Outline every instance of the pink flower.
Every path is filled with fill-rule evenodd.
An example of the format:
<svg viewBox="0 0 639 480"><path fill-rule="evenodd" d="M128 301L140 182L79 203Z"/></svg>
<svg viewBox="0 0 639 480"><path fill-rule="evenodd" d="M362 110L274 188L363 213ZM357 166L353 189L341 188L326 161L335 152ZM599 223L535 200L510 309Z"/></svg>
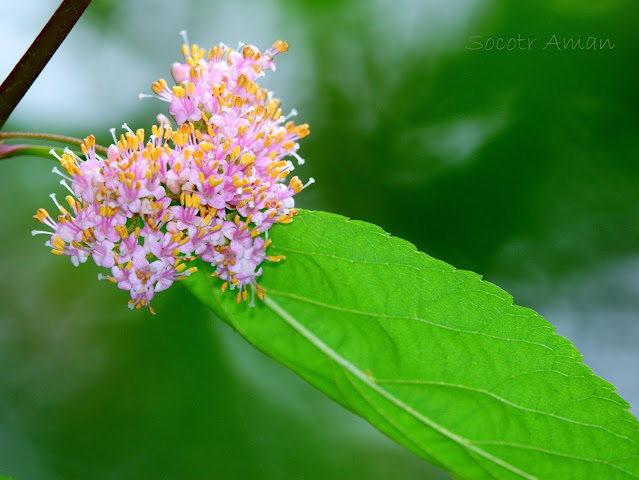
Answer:
<svg viewBox="0 0 639 480"><path fill-rule="evenodd" d="M69 150L58 158L64 171L53 170L63 177L62 182L73 195L67 196L68 210L52 198L60 213L56 219L40 208L35 217L49 229L32 233L49 235L46 243L54 254L70 256L75 266L92 258L96 265L110 270L110 275L99 275L129 292L129 308L149 307L154 295L196 271L188 263L198 258L211 264L223 290L237 290L236 301L247 300L250 290L252 306L255 294L263 300L265 290L256 283L263 272L263 260L280 261L284 256L268 257L265 251L271 242L263 237L275 223L288 224L296 214L294 196L314 181L303 184L297 176L285 181L294 169L293 158L301 165L298 140L309 134L308 124L296 126L290 119L296 112L283 117L279 101L254 82L268 70L275 70L272 58L288 49L286 42L277 42L264 53L252 45L242 46L236 51L221 44L206 52L195 45L183 45L183 62L172 64L171 72L177 84L172 89L164 79L153 83L152 89L157 97L169 103L169 112L177 123L175 129L161 113L148 139L142 129L134 131L124 124L124 132L118 138L112 128L113 142L104 158L96 154L94 136L87 137L81 147L83 158Z"/></svg>

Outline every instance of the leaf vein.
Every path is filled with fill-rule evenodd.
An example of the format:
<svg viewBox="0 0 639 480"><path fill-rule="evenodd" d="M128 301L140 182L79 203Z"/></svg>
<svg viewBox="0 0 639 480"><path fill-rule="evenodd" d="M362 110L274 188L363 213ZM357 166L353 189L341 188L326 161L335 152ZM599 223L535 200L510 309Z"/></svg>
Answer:
<svg viewBox="0 0 639 480"><path fill-rule="evenodd" d="M608 461L590 458L588 457L583 457L545 449L538 447L508 442L492 441L474 441L473 444L490 445L501 446L515 448L525 450L531 450L550 455L562 457L586 462L602 464L620 471L633 477L634 478L639 478L639 476ZM616 461L622 460L639 458L639 456L632 456L616 459Z"/></svg>
<svg viewBox="0 0 639 480"><path fill-rule="evenodd" d="M498 401L515 408L531 413L548 416L559 420L575 424L580 426L600 429L616 437L627 440L632 443L636 443L633 440L625 436L615 433L600 425L590 424L581 422L549 412L534 409L517 404L486 390L463 385L437 381L430 381L415 379L375 379L373 380L379 384L405 384L426 385L447 387L461 389L483 394L489 396Z"/></svg>
<svg viewBox="0 0 639 480"><path fill-rule="evenodd" d="M268 293L272 295L281 296L290 298L322 307L338 311L377 318L381 318L416 321L436 327L460 333L477 335L505 341L525 343L541 347L553 351L553 349L547 345L522 339L517 339L493 335L477 331L470 331L447 326L418 317L412 316L403 316L365 312L359 310L340 307L317 301L310 298L276 290L268 289Z"/></svg>
<svg viewBox="0 0 639 480"><path fill-rule="evenodd" d="M454 433L422 414L369 379L367 375L357 367L332 349L299 322L270 297L266 297L264 302L268 307L308 341L319 350L347 370L370 388L425 425L437 431L467 449L527 480L537 480L537 477L525 472L503 460L494 456L478 447L469 440Z"/></svg>

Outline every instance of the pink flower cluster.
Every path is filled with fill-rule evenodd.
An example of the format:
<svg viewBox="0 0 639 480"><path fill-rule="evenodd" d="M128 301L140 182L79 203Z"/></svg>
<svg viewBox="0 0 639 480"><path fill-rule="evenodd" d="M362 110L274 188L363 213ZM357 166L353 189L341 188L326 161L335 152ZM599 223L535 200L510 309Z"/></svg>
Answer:
<svg viewBox="0 0 639 480"><path fill-rule="evenodd" d="M275 70L272 57L287 50L286 42L279 41L263 54L255 46L243 46L239 52L222 45L214 47L207 53L196 46L183 45L184 62L173 64L172 74L177 84L170 89L165 79L153 83L152 89L159 98L166 101L177 126L172 126L166 116L160 114L148 140L142 128L134 132L125 124L125 132L117 138L112 128L113 144L108 147L106 156L97 155L94 136L87 137L81 146L83 158L68 150L58 158L64 171L53 170L65 178L61 182L73 194L66 197L67 208L51 195L60 213L54 217L41 208L34 217L51 229L32 233L51 235L46 243L55 255L68 255L75 266L91 258L99 266L109 269L110 275L99 275L130 292L129 308L148 306L155 294L195 271L188 263L199 258L215 267L213 275L222 279L221 289L237 290L236 301L258 298L263 299L264 291L257 283L263 260L280 261L284 256L267 256L268 230L276 223L290 223L296 213L293 196L306 186L295 176L285 183L294 166L288 157L304 163L297 153L299 140L309 134L308 124L296 125L282 114L279 101L254 82L269 69Z"/></svg>

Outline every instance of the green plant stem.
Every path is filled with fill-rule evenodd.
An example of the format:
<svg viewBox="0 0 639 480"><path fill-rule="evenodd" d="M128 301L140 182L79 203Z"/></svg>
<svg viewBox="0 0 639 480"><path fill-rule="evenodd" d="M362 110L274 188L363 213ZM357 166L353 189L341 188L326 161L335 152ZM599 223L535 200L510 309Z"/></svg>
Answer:
<svg viewBox="0 0 639 480"><path fill-rule="evenodd" d="M68 34L92 0L64 0L52 16L26 52L0 87L0 129L6 121Z"/></svg>
<svg viewBox="0 0 639 480"><path fill-rule="evenodd" d="M41 146L17 144L18 145L0 145L0 160L6 159L18 156L32 156L46 158L52 160L56 160L54 156L49 152L53 149L58 155L63 155L64 149L47 146Z"/></svg>
<svg viewBox="0 0 639 480"><path fill-rule="evenodd" d="M83 140L77 138L61 135L31 132L0 132L0 143L5 139L34 139L52 141L78 146L82 145ZM101 145L95 145L95 151L106 155L107 152L107 148Z"/></svg>

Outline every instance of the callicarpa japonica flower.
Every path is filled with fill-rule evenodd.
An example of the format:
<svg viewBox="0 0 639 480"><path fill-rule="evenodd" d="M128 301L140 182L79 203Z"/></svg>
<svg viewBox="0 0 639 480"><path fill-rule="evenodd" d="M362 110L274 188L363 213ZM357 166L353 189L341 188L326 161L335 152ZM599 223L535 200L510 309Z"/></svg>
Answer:
<svg viewBox="0 0 639 480"><path fill-rule="evenodd" d="M87 137L81 146L82 158L68 148L58 159L62 168L52 170L63 177L62 183L69 191L65 207L51 194L59 213L55 216L40 208L34 217L50 229L32 233L50 235L46 245L52 248L52 254L69 256L75 266L90 259L110 272L99 276L130 292L129 308L149 307L154 295L194 272L191 262L198 258L214 267L213 275L221 279L221 290L236 290L236 301L263 299L264 291L257 281L262 273L262 261L282 261L285 256L267 256L268 231L275 223L288 224L297 213L293 196L314 181L303 184L297 176L287 180L294 168L291 158L302 164L297 141L309 134L308 124L296 125L290 119L296 112L283 116L280 103L271 92L258 86L256 80L268 70L275 70L272 58L288 49L288 43L279 41L262 54L256 46L244 45L237 51L220 44L207 52L196 45L190 46L184 37L183 62L173 64L172 72L176 85L170 87L163 78L152 84L153 96L169 103L169 112L177 125L172 125L168 117L160 113L148 139L143 129L133 131L125 124L119 137L111 130L113 141L104 157L97 154L94 135Z"/></svg>

